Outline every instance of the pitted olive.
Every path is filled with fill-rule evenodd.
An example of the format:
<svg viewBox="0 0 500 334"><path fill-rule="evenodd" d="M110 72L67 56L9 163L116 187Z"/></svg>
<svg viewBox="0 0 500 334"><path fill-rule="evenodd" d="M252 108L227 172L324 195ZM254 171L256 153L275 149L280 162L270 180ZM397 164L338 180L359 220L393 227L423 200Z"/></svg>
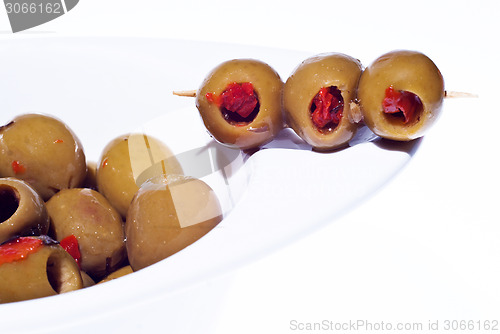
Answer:
<svg viewBox="0 0 500 334"><path fill-rule="evenodd" d="M143 184L132 201L127 217L125 228L127 253L131 267L135 271L157 262L185 248L203 236L215 227L222 219L222 213L219 201L213 190L204 182L198 179L182 176L161 176L149 180Z"/></svg>
<svg viewBox="0 0 500 334"><path fill-rule="evenodd" d="M72 235L76 237L81 255L81 268L92 277L99 279L112 272L122 264L126 257L124 238L123 223L120 215L100 193L90 189L76 188L61 191L49 200L46 205L52 224L51 229L55 239L61 241L65 238Z"/></svg>
<svg viewBox="0 0 500 334"><path fill-rule="evenodd" d="M172 174L183 174L182 168L177 160L169 148L159 140L153 137L142 134L131 134L118 137L111 141L104 149L97 166L96 178L98 191L103 194L122 216L126 216L128 208L133 197L139 188L140 184L137 184L137 179L144 171L149 169L153 165L162 167L157 173Z"/></svg>
<svg viewBox="0 0 500 334"><path fill-rule="evenodd" d="M81 185L86 175L86 165L85 156L79 140L63 122L51 116L36 114L27 114L17 117L5 126L0 127L0 177L14 177L25 180L34 187L44 200L47 200L61 189L73 188Z"/></svg>
<svg viewBox="0 0 500 334"><path fill-rule="evenodd" d="M228 146L244 149L256 148L272 140L283 127L283 118L281 104L281 96L283 83L276 71L264 62L252 59L234 59L220 64L209 73L196 93L196 105L207 129L217 141Z"/></svg>
<svg viewBox="0 0 500 334"><path fill-rule="evenodd" d="M357 86L362 70L362 66L358 59L339 53L327 53L312 57L302 62L294 71L285 83L283 97L283 103L287 123L301 138L317 150L325 151L345 146L357 131L358 125L351 116L351 104L355 100Z"/></svg>
<svg viewBox="0 0 500 334"><path fill-rule="evenodd" d="M27 183L21 180L13 178L0 178L0 244L14 237L45 234L49 228L49 219L44 202L38 193Z"/></svg>
<svg viewBox="0 0 500 334"><path fill-rule="evenodd" d="M434 62L425 55L419 52L404 50L396 50L383 55L366 68L361 77L358 89L358 97L364 121L369 128L376 134L382 137L394 140L403 141L412 140L422 136L436 120L440 113L445 93L443 77Z"/></svg>
<svg viewBox="0 0 500 334"><path fill-rule="evenodd" d="M121 268L120 268L108 275L100 281L97 283L99 284L111 281L112 280L122 277L129 274L133 273L133 271L130 265L128 265Z"/></svg>
<svg viewBox="0 0 500 334"><path fill-rule="evenodd" d="M73 258L57 243L46 237L20 237L0 245L0 304L55 295L83 288L83 284L79 267Z"/></svg>

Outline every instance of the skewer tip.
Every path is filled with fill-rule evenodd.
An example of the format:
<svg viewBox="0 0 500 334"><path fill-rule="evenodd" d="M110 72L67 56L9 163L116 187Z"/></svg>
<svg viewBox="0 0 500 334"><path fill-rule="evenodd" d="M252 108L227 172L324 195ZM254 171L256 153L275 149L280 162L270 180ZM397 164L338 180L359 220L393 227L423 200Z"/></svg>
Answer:
<svg viewBox="0 0 500 334"><path fill-rule="evenodd" d="M187 97L196 97L196 90L186 90L182 91L173 91L173 95Z"/></svg>
<svg viewBox="0 0 500 334"><path fill-rule="evenodd" d="M444 97L447 98L478 98L479 96L480 95L472 93L466 92L447 91L445 91L445 93Z"/></svg>

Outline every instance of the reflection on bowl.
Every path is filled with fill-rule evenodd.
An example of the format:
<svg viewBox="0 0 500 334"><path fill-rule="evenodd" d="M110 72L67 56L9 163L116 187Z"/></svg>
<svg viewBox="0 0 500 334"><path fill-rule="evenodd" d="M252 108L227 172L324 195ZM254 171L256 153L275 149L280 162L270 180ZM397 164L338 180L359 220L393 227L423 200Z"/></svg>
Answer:
<svg viewBox="0 0 500 334"><path fill-rule="evenodd" d="M223 208L223 212L226 214L234 207L241 196L248 183L248 178L247 171L244 164L244 157L241 151L225 147L214 142L212 142L202 147L195 148L155 162L138 174L136 178L136 183L139 186L148 180L158 176L164 174L164 166L170 164L169 160L176 159L182 167L184 175L203 180L208 183L217 194ZM129 145L133 143L129 141Z"/></svg>

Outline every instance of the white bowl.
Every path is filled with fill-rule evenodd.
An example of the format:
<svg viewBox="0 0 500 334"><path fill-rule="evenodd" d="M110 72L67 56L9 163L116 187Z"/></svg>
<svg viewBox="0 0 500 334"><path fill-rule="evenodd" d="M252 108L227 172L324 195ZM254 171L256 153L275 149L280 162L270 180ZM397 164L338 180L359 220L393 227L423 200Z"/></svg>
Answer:
<svg viewBox="0 0 500 334"><path fill-rule="evenodd" d="M74 331L134 329L141 330L162 328L176 331L193 325L187 325L192 318L209 318L219 298L203 293L203 286L210 280L269 253L332 221L357 205L389 181L409 160L419 145L419 141L397 144L380 140L364 127L348 148L331 153L315 153L289 129L283 131L277 139L252 155L231 151L214 142L206 132L191 98L174 96L171 91L196 89L209 71L220 62L234 58L255 58L263 60L275 68L284 80L301 61L312 55L295 51L232 45L153 39L103 38L44 38L1 42L0 64L9 64L0 68L0 123L5 123L18 114L33 112L55 115L69 125L81 140L88 160L97 161L105 145L116 136L135 131L142 131L162 139L180 157L185 169L208 181L223 201L225 219L205 237L173 256L140 271L108 283L54 297L0 305L2 333L11 332L21 333ZM191 165L199 153L202 164L211 166L208 172L200 172ZM213 165L213 158L222 153L227 164ZM223 172L229 163L232 173Z"/></svg>

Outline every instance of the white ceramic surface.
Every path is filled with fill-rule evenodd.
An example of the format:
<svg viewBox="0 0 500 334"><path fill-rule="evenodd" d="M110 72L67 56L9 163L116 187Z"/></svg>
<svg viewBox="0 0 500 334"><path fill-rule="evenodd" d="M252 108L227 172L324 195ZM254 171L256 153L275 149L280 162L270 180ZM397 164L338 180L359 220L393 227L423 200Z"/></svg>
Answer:
<svg viewBox="0 0 500 334"><path fill-rule="evenodd" d="M138 312L144 308L154 310L184 288L205 282L211 277L221 275L286 245L353 209L365 199L379 189L405 166L419 146L420 141L397 144L375 138L368 129L362 129L350 147L333 153L315 153L289 130L284 130L275 141L250 156L240 155L235 174L226 181L221 176L205 175L224 201L226 216L222 223L202 239L174 256L134 274L106 284L59 296L24 302L1 305L2 330L21 332L56 332L77 328L105 327L103 320ZM163 139L179 155L190 150L212 145L214 152L223 151L205 132L192 99L174 96L171 91L197 88L206 73L219 62L233 58L256 58L266 61L278 71L284 80L297 64L311 54L294 51L231 45L175 41L162 39L92 38L46 38L1 42L0 63L9 65L0 67L0 111L0 123L5 123L18 114L32 112L51 114L65 121L82 141L88 160L97 160L104 145L118 135L139 130ZM42 328L38 327L41 319L53 318L54 313L58 317ZM25 317L28 312L36 312L36 317Z"/></svg>

